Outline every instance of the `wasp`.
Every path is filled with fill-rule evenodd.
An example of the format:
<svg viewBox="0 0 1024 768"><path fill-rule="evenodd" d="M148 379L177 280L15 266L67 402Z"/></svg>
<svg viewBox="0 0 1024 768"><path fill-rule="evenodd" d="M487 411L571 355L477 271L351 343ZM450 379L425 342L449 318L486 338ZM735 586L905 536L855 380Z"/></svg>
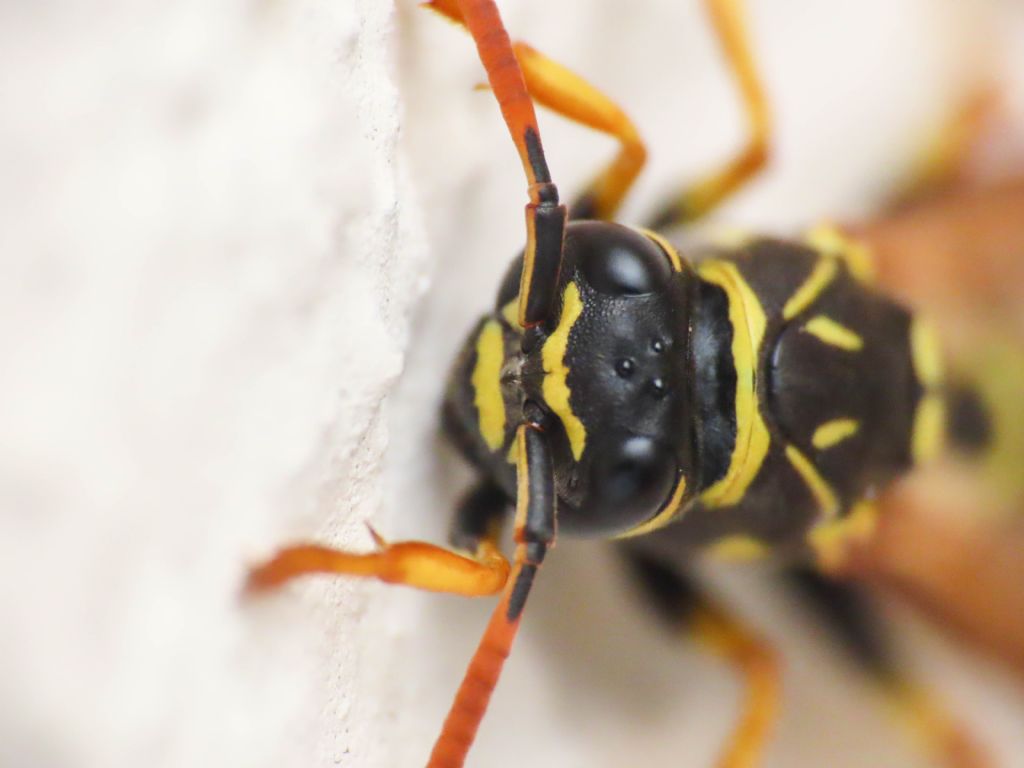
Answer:
<svg viewBox="0 0 1024 768"><path fill-rule="evenodd" d="M707 9L742 98L749 128L745 145L728 163L680 191L642 228L613 220L647 158L638 131L622 110L589 82L524 43L510 41L493 0L435 0L426 5L469 31L522 165L528 188L525 246L500 284L493 306L470 332L452 368L441 416L445 435L480 476L454 514L450 549L416 541L390 543L375 534L379 550L364 555L314 544L289 545L249 574L249 590L262 592L313 572L366 577L432 591L470 596L501 594L428 761L428 766L463 766L522 621L531 590L558 536L615 539L640 587L669 622L697 638L740 670L745 686L744 710L722 750L719 765L738 768L757 762L777 718L781 682L775 653L759 633L708 593L691 570L701 553L742 560L768 556L794 564L790 576L875 680L926 732L937 757L949 766L986 766L985 751L891 658L858 594L822 575L839 569L878 523L878 496L898 478L947 449L975 452L991 443L993 410L974 383L949 376L937 336L927 321L877 287L869 244L834 226L820 226L793 240L747 235L703 246L676 247L667 233L704 217L757 175L770 157L771 117L737 0L706 0ZM570 205L564 205L548 167L534 108L535 103L618 140L619 154ZM506 559L498 540L509 523L514 533L514 554Z"/></svg>

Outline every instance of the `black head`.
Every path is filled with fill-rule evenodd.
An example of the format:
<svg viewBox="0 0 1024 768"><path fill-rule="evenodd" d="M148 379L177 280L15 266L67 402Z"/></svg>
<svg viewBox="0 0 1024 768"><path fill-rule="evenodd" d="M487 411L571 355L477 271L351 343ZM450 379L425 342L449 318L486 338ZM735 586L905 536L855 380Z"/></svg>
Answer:
<svg viewBox="0 0 1024 768"><path fill-rule="evenodd" d="M693 447L689 342L690 296L696 278L671 247L642 232L612 223L587 221L567 227L560 307L538 352L539 398L564 434L563 444L556 454L555 472L560 501L559 526L570 533L606 536L624 532L655 517L691 471Z"/></svg>

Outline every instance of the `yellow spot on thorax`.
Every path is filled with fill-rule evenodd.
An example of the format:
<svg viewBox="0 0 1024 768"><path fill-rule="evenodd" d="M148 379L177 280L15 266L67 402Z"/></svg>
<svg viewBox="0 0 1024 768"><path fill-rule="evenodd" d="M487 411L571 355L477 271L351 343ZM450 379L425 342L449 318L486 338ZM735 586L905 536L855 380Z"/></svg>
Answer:
<svg viewBox="0 0 1024 768"><path fill-rule="evenodd" d="M558 417L565 428L574 458L578 461L584 450L586 439L586 428L573 411L570 402L570 390L567 383L569 369L565 361L570 332L580 315L583 307L578 288L574 282L570 282L564 291L562 311L557 327L545 342L542 351L542 363L545 374L542 385L542 394L546 403Z"/></svg>
<svg viewBox="0 0 1024 768"><path fill-rule="evenodd" d="M719 560L731 562L745 562L758 559L766 555L769 551L768 545L748 535L740 534L734 534L722 538L707 547L706 552L709 556Z"/></svg>
<svg viewBox="0 0 1024 768"><path fill-rule="evenodd" d="M812 438L812 445L820 451L831 447L856 434L859 430L860 425L857 420L848 418L840 418L823 423L815 429Z"/></svg>
<svg viewBox="0 0 1024 768"><path fill-rule="evenodd" d="M725 291L729 304L729 319L733 329L733 338L731 351L737 379L735 408L737 429L735 445L726 474L702 493L701 498L710 508L736 504L743 496L760 469L768 450L770 437L760 412L757 391L757 376L758 356L767 325L764 311L757 297L743 278L735 265L726 261L710 260L700 264L699 273L704 280L719 286Z"/></svg>
<svg viewBox="0 0 1024 768"><path fill-rule="evenodd" d="M931 325L919 317L914 317L910 330L911 356L914 372L924 391L915 411L911 437L911 449L913 460L917 463L929 461L940 453L945 439L946 410L944 397L939 390L943 382L943 370L941 350L938 338Z"/></svg>
<svg viewBox="0 0 1024 768"><path fill-rule="evenodd" d="M862 350L864 344L862 337L854 331L824 315L816 315L803 326L804 331L814 336L824 343L850 352Z"/></svg>
<svg viewBox="0 0 1024 768"><path fill-rule="evenodd" d="M504 442L505 435L506 415L500 380L502 367L504 360L504 340L501 326L496 320L487 320L477 338L476 346L477 360L471 378L471 383L474 389L474 401L479 417L479 431L490 450L498 450Z"/></svg>
<svg viewBox="0 0 1024 768"><path fill-rule="evenodd" d="M915 411L912 433L911 447L913 462L922 463L932 460L940 453L944 443L946 415L945 401L941 395L933 393L923 395Z"/></svg>

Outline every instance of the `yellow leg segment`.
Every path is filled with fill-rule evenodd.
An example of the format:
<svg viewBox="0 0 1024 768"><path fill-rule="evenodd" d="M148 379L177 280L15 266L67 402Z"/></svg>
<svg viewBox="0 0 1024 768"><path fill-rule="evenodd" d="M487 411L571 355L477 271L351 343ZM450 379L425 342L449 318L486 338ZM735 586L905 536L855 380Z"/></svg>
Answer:
<svg viewBox="0 0 1024 768"><path fill-rule="evenodd" d="M986 131L1002 109L1002 95L997 87L990 83L983 83L967 93L930 140L926 142L908 178L889 199L889 207L896 207L910 203L922 197L954 186L966 179L973 154L978 147Z"/></svg>
<svg viewBox="0 0 1024 768"><path fill-rule="evenodd" d="M747 140L739 151L722 166L686 187L652 220L652 227L659 229L693 221L707 214L754 177L767 164L772 128L769 106L753 57L748 37L746 19L741 0L705 0L705 4L730 71L736 82L743 105L748 127Z"/></svg>

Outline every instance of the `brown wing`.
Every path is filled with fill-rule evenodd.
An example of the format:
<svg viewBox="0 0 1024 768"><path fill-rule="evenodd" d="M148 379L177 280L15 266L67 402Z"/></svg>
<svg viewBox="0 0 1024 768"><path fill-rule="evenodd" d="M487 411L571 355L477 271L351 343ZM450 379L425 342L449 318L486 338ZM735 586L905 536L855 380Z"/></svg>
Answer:
<svg viewBox="0 0 1024 768"><path fill-rule="evenodd" d="M954 375L981 379L995 401L991 425L998 440L998 455L948 460L916 474L884 497L877 535L854 551L845 569L851 576L899 594L948 628L1011 665L1024 680L1024 384L1024 208L1024 175L993 186L947 192L924 199L856 229L858 235L874 247L880 285L930 316L947 342Z"/></svg>

